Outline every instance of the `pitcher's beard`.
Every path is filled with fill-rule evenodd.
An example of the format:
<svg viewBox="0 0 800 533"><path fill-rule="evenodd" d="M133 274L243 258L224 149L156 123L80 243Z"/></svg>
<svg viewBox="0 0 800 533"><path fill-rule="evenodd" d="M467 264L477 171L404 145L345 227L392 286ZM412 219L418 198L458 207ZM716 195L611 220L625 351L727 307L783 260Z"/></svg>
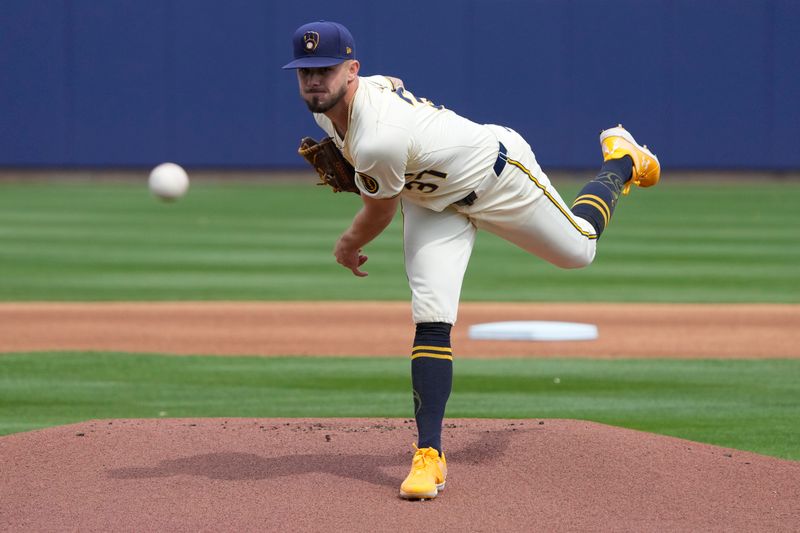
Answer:
<svg viewBox="0 0 800 533"><path fill-rule="evenodd" d="M317 95L312 95L310 100L304 100L309 110L314 113L324 113L328 111L338 104L340 100L344 97L347 87L343 86L336 94L332 95L331 99L322 103Z"/></svg>

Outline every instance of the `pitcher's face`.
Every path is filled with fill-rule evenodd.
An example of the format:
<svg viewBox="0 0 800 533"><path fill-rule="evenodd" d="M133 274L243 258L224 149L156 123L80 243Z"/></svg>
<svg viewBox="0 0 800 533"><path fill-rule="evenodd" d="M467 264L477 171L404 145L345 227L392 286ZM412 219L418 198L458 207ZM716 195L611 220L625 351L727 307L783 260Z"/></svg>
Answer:
<svg viewBox="0 0 800 533"><path fill-rule="evenodd" d="M325 113L337 105L343 98L348 88L348 84L357 74L353 74L353 61L345 61L340 64L328 67L310 68L301 68L297 70L300 93L310 111L317 113Z"/></svg>

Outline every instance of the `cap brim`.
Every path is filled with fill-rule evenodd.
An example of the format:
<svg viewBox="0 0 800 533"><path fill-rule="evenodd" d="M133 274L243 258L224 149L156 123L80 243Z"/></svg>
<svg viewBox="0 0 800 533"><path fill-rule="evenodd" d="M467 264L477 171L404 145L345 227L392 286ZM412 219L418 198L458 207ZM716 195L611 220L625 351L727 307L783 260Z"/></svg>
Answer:
<svg viewBox="0 0 800 533"><path fill-rule="evenodd" d="M295 60L281 67L284 69L313 68L319 68L337 65L347 60L348 59L314 56L316 57L306 57Z"/></svg>

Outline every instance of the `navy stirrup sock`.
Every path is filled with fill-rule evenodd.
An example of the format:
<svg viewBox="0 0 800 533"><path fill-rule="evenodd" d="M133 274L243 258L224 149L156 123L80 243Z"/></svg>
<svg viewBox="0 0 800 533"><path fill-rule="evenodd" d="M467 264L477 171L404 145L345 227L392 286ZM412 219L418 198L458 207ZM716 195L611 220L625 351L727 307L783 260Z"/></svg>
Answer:
<svg viewBox="0 0 800 533"><path fill-rule="evenodd" d="M418 448L433 447L441 453L441 434L446 404L450 395L452 384L452 351L450 345L450 333L452 326L446 322L418 323L412 353L411 371L414 396L415 416L418 432Z"/></svg>
<svg viewBox="0 0 800 533"><path fill-rule="evenodd" d="M621 158L605 161L600 171L596 177L585 185L576 198L571 209L574 214L590 222L599 238L605 228L609 223L624 184L632 178L633 162L629 155Z"/></svg>

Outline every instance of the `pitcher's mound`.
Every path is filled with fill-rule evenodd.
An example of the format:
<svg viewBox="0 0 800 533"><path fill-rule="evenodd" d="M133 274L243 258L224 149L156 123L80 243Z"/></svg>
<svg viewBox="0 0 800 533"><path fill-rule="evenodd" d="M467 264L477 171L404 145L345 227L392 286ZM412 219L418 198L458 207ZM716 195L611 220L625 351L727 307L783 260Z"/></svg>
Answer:
<svg viewBox="0 0 800 533"><path fill-rule="evenodd" d="M800 527L800 463L587 422L562 420L449 420L444 433L450 472L446 489L434 501L410 502L397 498L398 487L409 469L415 432L413 421L390 419L203 419L163 420L94 421L0 438L0 524L9 531L416 531L641 530L797 531Z"/></svg>

